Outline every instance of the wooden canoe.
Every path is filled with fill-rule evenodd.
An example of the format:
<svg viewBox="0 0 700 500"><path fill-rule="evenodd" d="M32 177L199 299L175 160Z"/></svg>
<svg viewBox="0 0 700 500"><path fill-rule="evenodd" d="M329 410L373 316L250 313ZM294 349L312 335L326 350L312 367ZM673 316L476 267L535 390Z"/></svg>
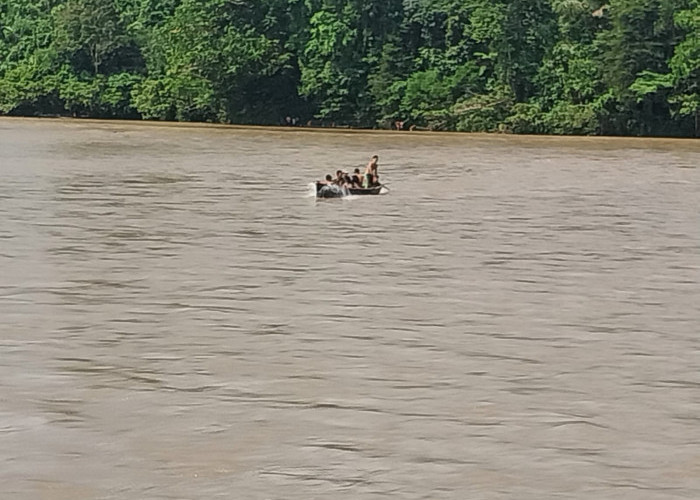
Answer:
<svg viewBox="0 0 700 500"><path fill-rule="evenodd" d="M371 188L352 188L342 187L335 185L330 185L317 182L316 185L316 194L318 198L337 198L350 195L377 195L381 193L382 185L370 187Z"/></svg>

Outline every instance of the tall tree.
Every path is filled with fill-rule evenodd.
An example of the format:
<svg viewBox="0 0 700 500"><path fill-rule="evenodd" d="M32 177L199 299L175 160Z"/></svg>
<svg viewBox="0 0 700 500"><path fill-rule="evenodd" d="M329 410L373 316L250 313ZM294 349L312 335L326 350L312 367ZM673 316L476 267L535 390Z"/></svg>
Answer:
<svg viewBox="0 0 700 500"><path fill-rule="evenodd" d="M498 70L504 82L509 85L517 101L521 103L533 94L533 85L532 81L544 56L553 45L557 35L557 26L554 13L549 2L545 0L510 0L505 3L505 16L503 22L503 37L498 46Z"/></svg>
<svg viewBox="0 0 700 500"><path fill-rule="evenodd" d="M54 11L55 24L54 45L57 51L65 53L77 71L88 69L96 76L104 66L117 52L121 48L129 44L125 30L115 6L114 0L69 0Z"/></svg>
<svg viewBox="0 0 700 500"><path fill-rule="evenodd" d="M678 41L673 19L673 10L686 0L616 0L610 2L611 29L600 34L598 41L603 78L610 90L611 99L608 100L606 110L611 117L612 129L623 133L644 134L660 132L670 115L667 94L645 94L641 95L630 87L643 72L664 73L668 72L668 61L672 55L674 44Z"/></svg>

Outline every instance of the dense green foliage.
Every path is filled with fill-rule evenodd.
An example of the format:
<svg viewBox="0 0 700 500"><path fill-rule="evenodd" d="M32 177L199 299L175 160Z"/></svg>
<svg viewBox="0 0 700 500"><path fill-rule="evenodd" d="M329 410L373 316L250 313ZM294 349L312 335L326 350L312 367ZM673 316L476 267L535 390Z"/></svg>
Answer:
<svg viewBox="0 0 700 500"><path fill-rule="evenodd" d="M408 127L444 130L564 134L699 135L700 114L700 0L355 0L0 0L0 114L22 115L43 114L260 124L278 124L291 117L317 124L364 127L389 127L399 119Z"/></svg>

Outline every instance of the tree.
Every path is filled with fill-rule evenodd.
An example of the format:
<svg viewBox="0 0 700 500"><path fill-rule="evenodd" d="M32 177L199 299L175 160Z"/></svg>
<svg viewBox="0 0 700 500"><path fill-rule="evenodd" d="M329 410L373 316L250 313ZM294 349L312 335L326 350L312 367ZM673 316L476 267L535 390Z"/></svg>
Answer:
<svg viewBox="0 0 700 500"><path fill-rule="evenodd" d="M497 42L497 70L503 83L509 85L517 102L523 102L532 95L534 90L532 81L544 56L553 45L557 35L557 27L554 14L549 3L544 0L511 0L505 3L505 15L503 21L503 28L502 39Z"/></svg>
<svg viewBox="0 0 700 500"><path fill-rule="evenodd" d="M105 64L120 49L130 43L126 34L113 0L69 0L54 11L55 25L54 46L59 53L65 53L71 61L76 70L90 69L93 75L97 75Z"/></svg>
<svg viewBox="0 0 700 500"><path fill-rule="evenodd" d="M250 92L259 87L259 83L278 74L286 68L289 58L281 42L263 35L254 22L257 12L251 5L226 0L184 0L164 24L154 29L146 53L149 74L135 91L136 105L140 112L151 118L214 121L249 121L261 108L251 105Z"/></svg>
<svg viewBox="0 0 700 500"><path fill-rule="evenodd" d="M263 0L252 2L240 0L5 0L0 3L0 113L24 114L61 113L90 116L271 124L290 116L360 127L386 126L399 119L409 126L448 130L525 132L534 133L692 135L699 134L700 28L699 0Z"/></svg>
<svg viewBox="0 0 700 500"><path fill-rule="evenodd" d="M342 14L329 10L322 10L314 14L310 20L310 37L300 57L301 79L300 92L317 103L319 109L318 116L323 119L335 121L355 122L354 110L363 95L367 74L367 66L360 53L355 50L358 41L357 20L357 13L349 4Z"/></svg>
<svg viewBox="0 0 700 500"><path fill-rule="evenodd" d="M673 20L674 4L684 3L685 0L617 0L610 3L611 29L601 33L597 40L603 78L610 90L611 99L606 99L604 109L612 118L608 126L611 132L645 134L664 133L670 116L667 92L647 92L633 85L638 77L646 78L650 74L667 73L669 60L673 53L673 47L678 40Z"/></svg>
<svg viewBox="0 0 700 500"><path fill-rule="evenodd" d="M686 118L693 121L694 136L700 136L700 0L694 0L688 3L687 8L677 11L674 16L675 26L685 34L680 42L675 46L673 55L669 63L673 85L673 90L669 102L673 105L672 112L682 119Z"/></svg>

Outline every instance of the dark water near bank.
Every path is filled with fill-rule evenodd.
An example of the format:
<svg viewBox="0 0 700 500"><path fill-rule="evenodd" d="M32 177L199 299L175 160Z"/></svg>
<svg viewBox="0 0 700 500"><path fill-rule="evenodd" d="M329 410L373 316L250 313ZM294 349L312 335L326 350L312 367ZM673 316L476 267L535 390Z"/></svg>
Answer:
<svg viewBox="0 0 700 500"><path fill-rule="evenodd" d="M138 499L653 499L700 499L700 141L530 138L400 133L360 133L161 126L125 123L3 119L0 128L0 498L21 500ZM387 196L318 201L307 196L309 181L337 168L361 166L373 152L380 154L380 173L391 189Z"/></svg>

